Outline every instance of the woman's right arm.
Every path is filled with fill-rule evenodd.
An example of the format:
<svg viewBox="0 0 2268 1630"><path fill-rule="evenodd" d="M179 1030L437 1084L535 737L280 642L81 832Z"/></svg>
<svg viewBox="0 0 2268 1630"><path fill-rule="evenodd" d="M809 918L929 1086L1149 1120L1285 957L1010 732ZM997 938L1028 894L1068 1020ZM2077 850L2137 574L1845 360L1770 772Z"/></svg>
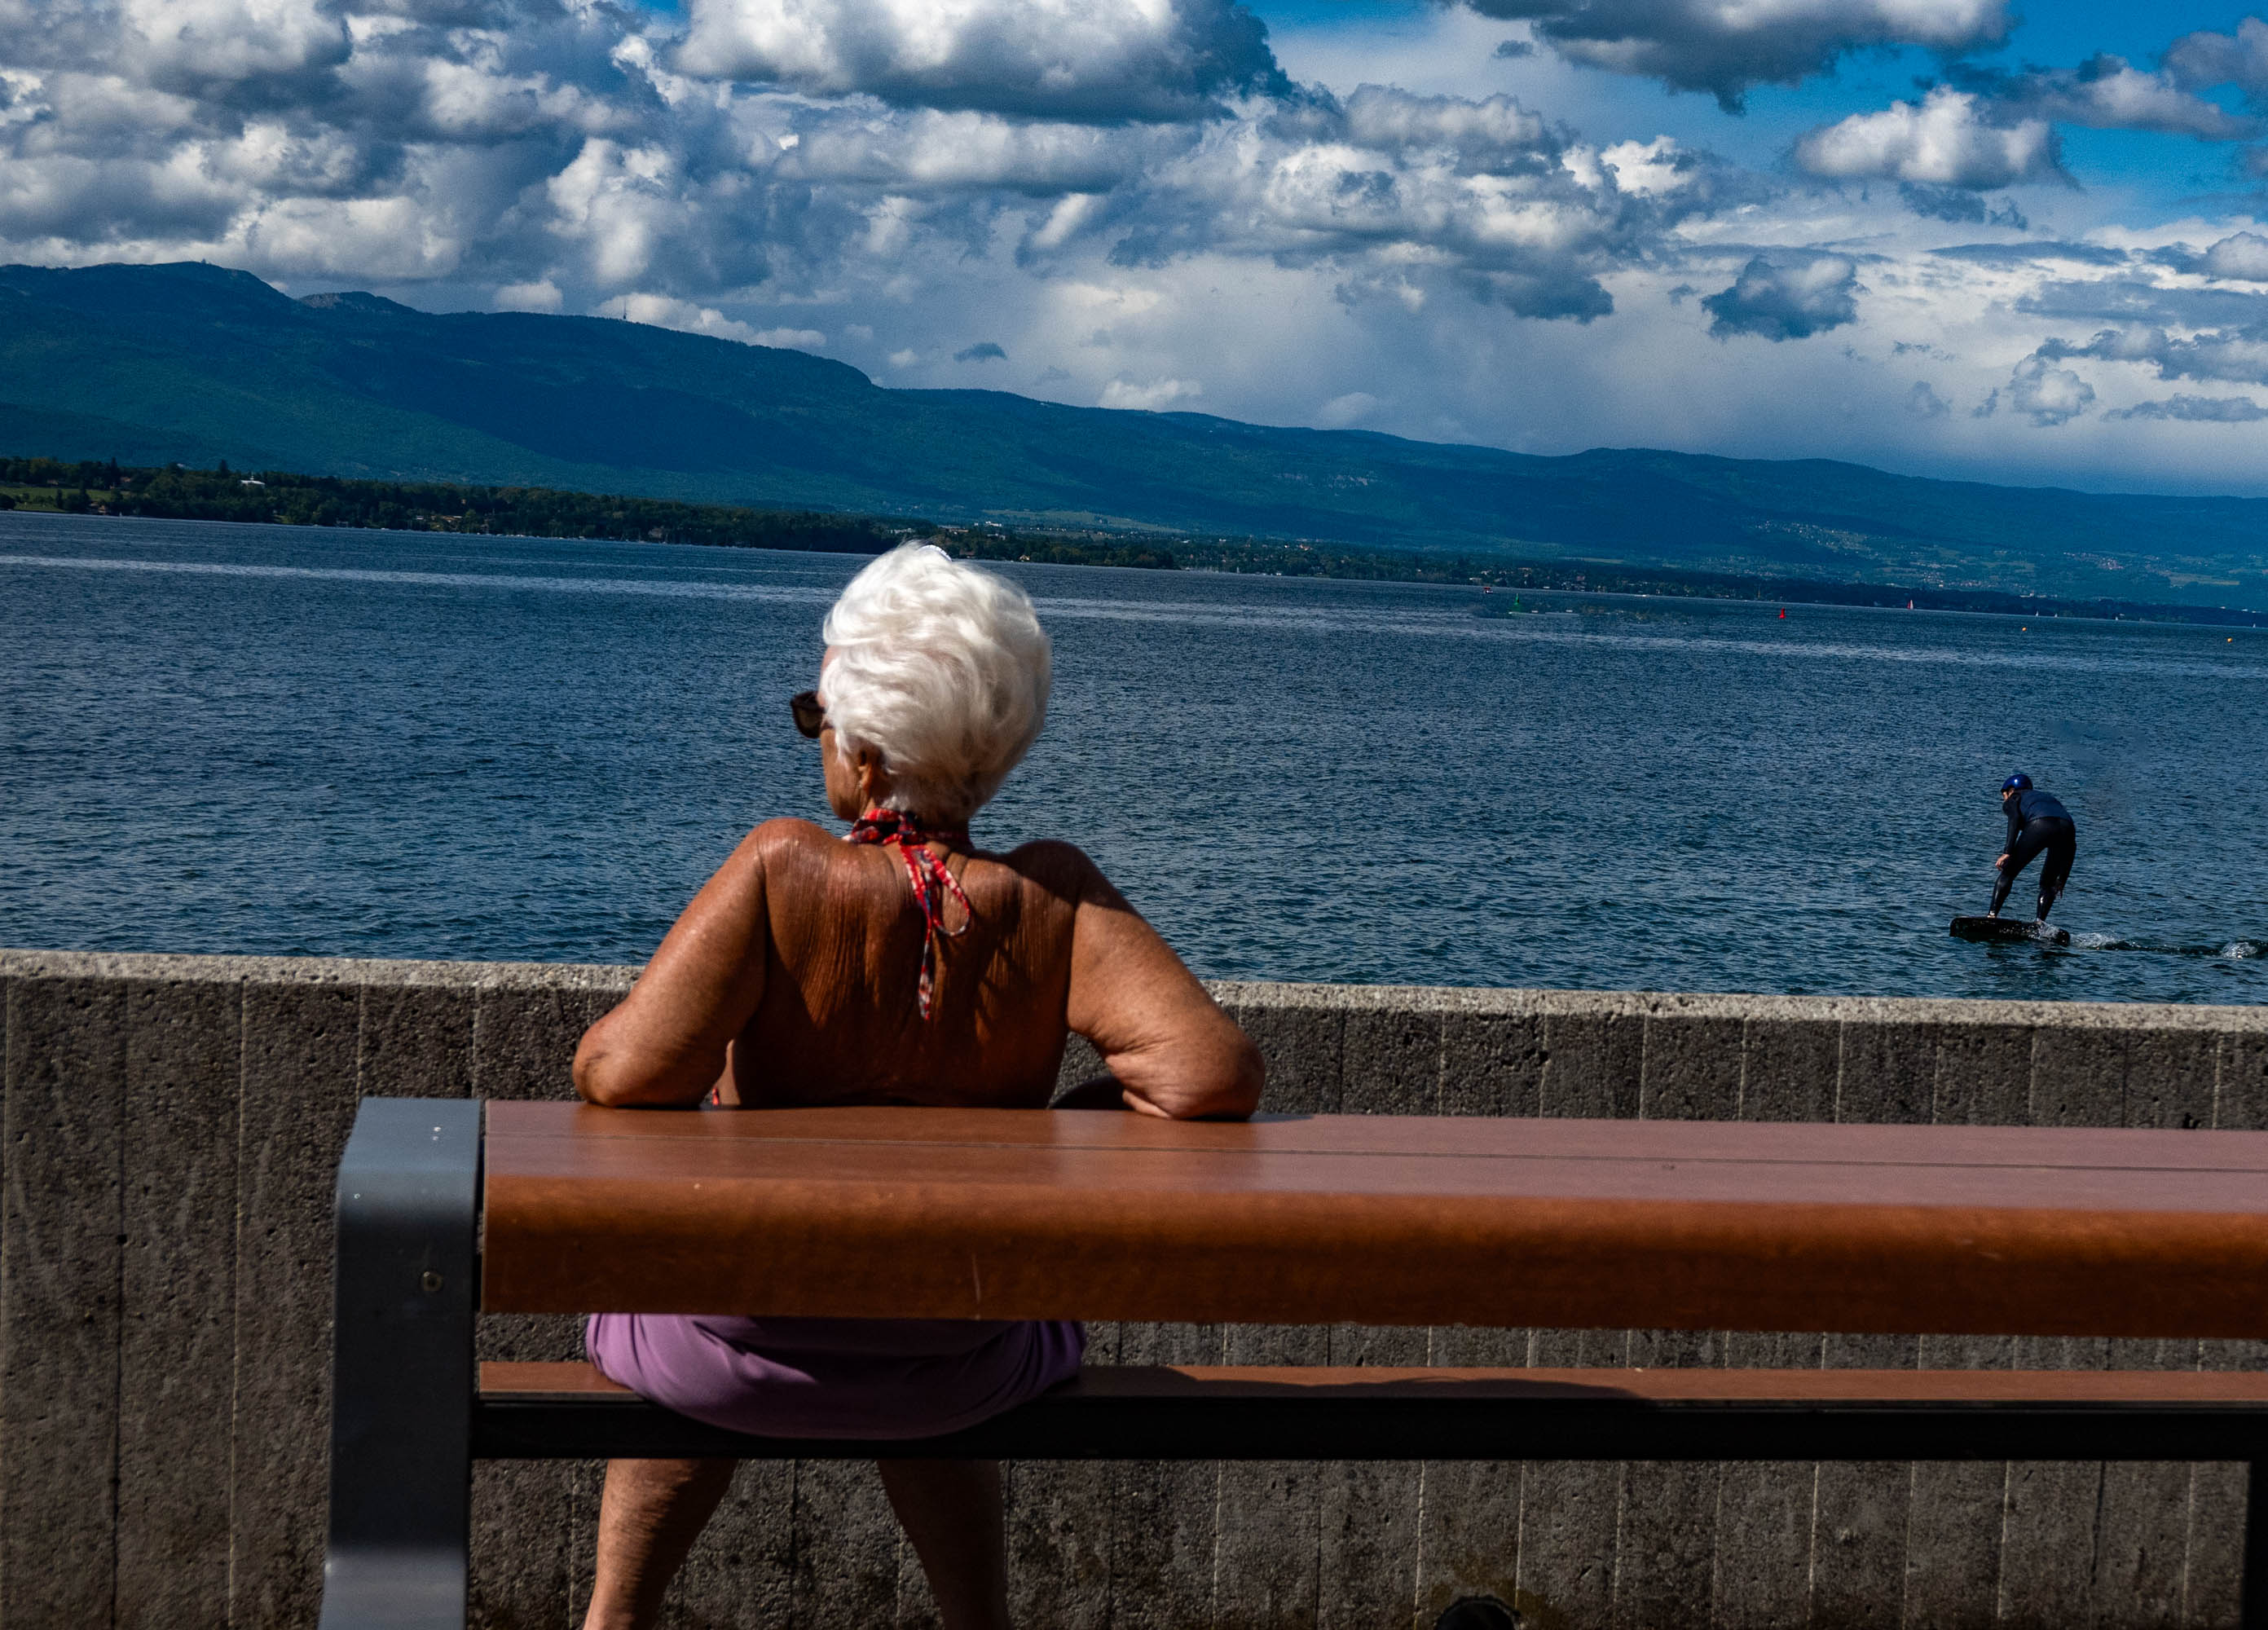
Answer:
<svg viewBox="0 0 2268 1630"><path fill-rule="evenodd" d="M795 839L777 821L754 830L686 908L624 999L584 1034L573 1064L573 1080L582 1098L603 1106L683 1106L697 1103L718 1082L732 1043L762 1001L770 942L765 878L766 858Z"/></svg>
<svg viewBox="0 0 2268 1630"><path fill-rule="evenodd" d="M1077 901L1067 1010L1068 1027L1094 1043L1131 1110L1165 1117L1242 1119L1258 1108L1265 1068L1257 1049L1205 991L1174 953L1084 855L1079 856L1084 879Z"/></svg>

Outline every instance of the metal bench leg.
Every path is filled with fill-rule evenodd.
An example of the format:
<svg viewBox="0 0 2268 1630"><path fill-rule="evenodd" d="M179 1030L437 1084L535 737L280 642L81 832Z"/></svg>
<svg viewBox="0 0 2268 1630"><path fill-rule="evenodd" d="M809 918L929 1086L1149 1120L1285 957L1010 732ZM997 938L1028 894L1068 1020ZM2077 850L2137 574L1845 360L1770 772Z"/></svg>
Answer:
<svg viewBox="0 0 2268 1630"><path fill-rule="evenodd" d="M2254 1461L2249 1467L2247 1510L2242 1555L2239 1619L2240 1630L2268 1630L2268 1461Z"/></svg>
<svg viewBox="0 0 2268 1630"><path fill-rule="evenodd" d="M481 1159L481 1104L476 1101L364 1098L341 1165L336 1203L335 1293L329 1516L320 1630L465 1630L468 1559L471 1414L475 1386L473 1333L477 1296L476 1213Z"/></svg>

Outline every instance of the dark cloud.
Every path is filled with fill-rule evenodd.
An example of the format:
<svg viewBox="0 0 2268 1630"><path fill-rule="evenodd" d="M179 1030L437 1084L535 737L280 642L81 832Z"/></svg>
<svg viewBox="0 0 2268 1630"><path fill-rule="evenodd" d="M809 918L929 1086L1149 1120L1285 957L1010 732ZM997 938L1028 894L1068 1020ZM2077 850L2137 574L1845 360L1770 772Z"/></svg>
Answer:
<svg viewBox="0 0 2268 1630"><path fill-rule="evenodd" d="M2176 83L2192 90L2213 88L2226 85L2238 86L2252 107L2268 111L2268 26L2257 17L2247 17L2231 34L2203 30L2180 38L2167 50L2164 58L2164 72Z"/></svg>
<svg viewBox="0 0 2268 1630"><path fill-rule="evenodd" d="M2268 418L2268 409L2248 397L2205 397L2190 395L2177 395L2163 400L2141 402L2129 408L2104 413L2106 420L2152 419L2207 423L2249 423Z"/></svg>
<svg viewBox="0 0 2268 1630"><path fill-rule="evenodd" d="M1523 317L1545 320L1567 319L1583 324L1611 314L1615 307L1611 295L1595 278L1572 269L1541 271L1477 270L1469 274L1468 283L1480 299L1506 307Z"/></svg>
<svg viewBox="0 0 2268 1630"><path fill-rule="evenodd" d="M1987 209L1982 196L1971 190L1907 182L1899 185L1899 193L1906 206L1918 215L1954 223L1984 224Z"/></svg>
<svg viewBox="0 0 2268 1630"><path fill-rule="evenodd" d="M1528 110L1512 96L1498 95L1477 100L1448 96L1425 96L1374 85L1364 85L1346 98L1335 120L1325 115L1315 127L1370 149L1398 154L1431 152L1450 154L1466 173L1506 173L1509 168L1539 173L1557 166L1572 139L1570 133ZM1310 110L1322 114L1322 104L1308 103Z"/></svg>
<svg viewBox="0 0 2268 1630"><path fill-rule="evenodd" d="M1721 341L1746 334L1777 342L1803 338L1856 321L1856 263L1843 256L1819 254L1775 262L1760 254L1750 260L1732 286L1700 302L1712 313L1711 336Z"/></svg>
<svg viewBox="0 0 2268 1630"><path fill-rule="evenodd" d="M1405 301L1440 287L1530 317L1590 321L1615 309L1599 274L1657 253L1668 224L1707 205L1690 199L1710 171L1683 163L1672 143L1624 154L1633 178L1625 189L1620 163L1579 144L1572 135L1504 95L1475 100L1366 85L1343 100L1312 88L1237 126L1217 128L1171 167L1172 184L1127 188L1127 200L1093 209L1078 232L1083 240L1109 234L1113 265L1158 268L1189 255L1221 252L1266 254L1282 266L1333 266L1343 300L1385 297Z"/></svg>
<svg viewBox="0 0 2268 1630"><path fill-rule="evenodd" d="M2105 267L2125 266L2132 258L2127 252L2105 247L2066 241L2045 240L2009 244L1982 243L1944 247L1929 251L1934 256L2003 269L2059 261Z"/></svg>
<svg viewBox="0 0 2268 1630"><path fill-rule="evenodd" d="M895 106L1104 122L1198 120L1225 114L1224 98L1286 93L1292 88L1271 54L1264 24L1237 0L1177 0L1158 6L1134 0L1093 0L1076 7L1038 5L1028 0L983 0L945 9L886 0L694 0L691 27L676 59L681 67L699 76L765 84L821 96L871 95Z"/></svg>
<svg viewBox="0 0 2268 1630"><path fill-rule="evenodd" d="M1507 39L1498 43L1492 54L1496 58L1507 60L1527 58L1535 55L1536 48L1531 41L1514 39Z"/></svg>
<svg viewBox="0 0 2268 1630"><path fill-rule="evenodd" d="M1537 35L1569 60L1612 71L1657 78L1675 89L1709 92L1727 111L1739 112L1749 88L1759 84L1788 84L1830 70L1848 53L1887 46L1914 45L1951 54L2000 43L2011 26L2005 0L1784 0L1769 7L1727 6L1712 0L1464 0L1476 11L1492 18L1532 22Z"/></svg>
<svg viewBox="0 0 2268 1630"><path fill-rule="evenodd" d="M2102 330L2083 344L2052 338L2040 346L2035 357L2050 361L2079 358L2139 364L2153 367L2161 380L2268 385L2268 321L2241 328L2202 330L2184 338L2173 337L2163 328L2140 327Z"/></svg>
<svg viewBox="0 0 2268 1630"><path fill-rule="evenodd" d="M2194 92L2193 84L2169 71L2152 72L2134 68L2122 57L2102 52L2070 70L2029 68L2013 72L1956 63L1948 67L1948 84L1988 103L2004 122L2034 117L2094 129L2140 130L2217 141L2246 139L2260 134L2259 120L2234 115Z"/></svg>
<svg viewBox="0 0 2268 1630"><path fill-rule="evenodd" d="M2268 321L2268 296L2232 290L2165 287L2130 278L2095 280L2060 280L2046 283L2014 301L2014 308L2024 314L2051 319L2102 320L2184 327L2243 326Z"/></svg>
<svg viewBox="0 0 2268 1630"><path fill-rule="evenodd" d="M1007 360L1007 351L996 342L986 341L976 343L954 353L954 361L962 363L990 360Z"/></svg>
<svg viewBox="0 0 2268 1630"><path fill-rule="evenodd" d="M1948 417L1951 412L1951 404L1940 395L1927 381L1916 381L1904 402L1907 411L1918 417L1927 419Z"/></svg>

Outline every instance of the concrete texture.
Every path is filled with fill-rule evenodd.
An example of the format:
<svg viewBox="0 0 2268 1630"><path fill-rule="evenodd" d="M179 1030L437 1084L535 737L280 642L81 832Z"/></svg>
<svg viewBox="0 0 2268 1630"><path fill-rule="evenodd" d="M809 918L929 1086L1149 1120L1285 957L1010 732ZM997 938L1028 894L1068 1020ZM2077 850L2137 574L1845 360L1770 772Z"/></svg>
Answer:
<svg viewBox="0 0 2268 1630"><path fill-rule="evenodd" d="M331 1174L359 1095L561 1096L578 1032L630 985L630 969L0 952L0 1627L313 1625L326 1465ZM1515 1601L1535 1630L1940 1630L2232 1626L2244 1481L2236 1465L1386 1464L1011 1466L1008 1528L1020 1623L1038 1630L1404 1630L1473 1591ZM1284 1110L2155 1126L2268 1127L2268 1013L2250 1009L1237 985L1217 992L1270 1058L1269 1107ZM2268 1368L2268 1344L2092 1342L1751 1333L1102 1325L1090 1332L1099 1361ZM750 1464L683 1575L666 1621L681 1627L932 1626L935 1612L869 1467ZM571 1630L584 1604L599 1483L594 1465L501 1465L477 1475L475 1623L498 1630ZM490 1319L480 1337L486 1356L568 1357L580 1346L573 1320ZM1083 1044L1066 1054L1067 1084L1096 1067Z"/></svg>

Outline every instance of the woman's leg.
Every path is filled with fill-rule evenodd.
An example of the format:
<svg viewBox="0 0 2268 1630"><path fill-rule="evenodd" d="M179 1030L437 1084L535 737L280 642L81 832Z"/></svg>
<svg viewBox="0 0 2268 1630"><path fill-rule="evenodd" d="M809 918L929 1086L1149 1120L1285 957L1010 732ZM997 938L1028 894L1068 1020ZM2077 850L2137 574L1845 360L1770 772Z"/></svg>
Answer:
<svg viewBox="0 0 2268 1630"><path fill-rule="evenodd" d="M896 1516L915 1548L939 1606L944 1630L1008 1630L1002 1493L998 1463L989 1461L887 1460L878 1463L885 1488Z"/></svg>
<svg viewBox="0 0 2268 1630"><path fill-rule="evenodd" d="M725 1494L737 1463L730 1460L611 1460L607 1468L596 1549L596 1575L585 1630L643 1630L655 1623L663 1596L694 1542Z"/></svg>

